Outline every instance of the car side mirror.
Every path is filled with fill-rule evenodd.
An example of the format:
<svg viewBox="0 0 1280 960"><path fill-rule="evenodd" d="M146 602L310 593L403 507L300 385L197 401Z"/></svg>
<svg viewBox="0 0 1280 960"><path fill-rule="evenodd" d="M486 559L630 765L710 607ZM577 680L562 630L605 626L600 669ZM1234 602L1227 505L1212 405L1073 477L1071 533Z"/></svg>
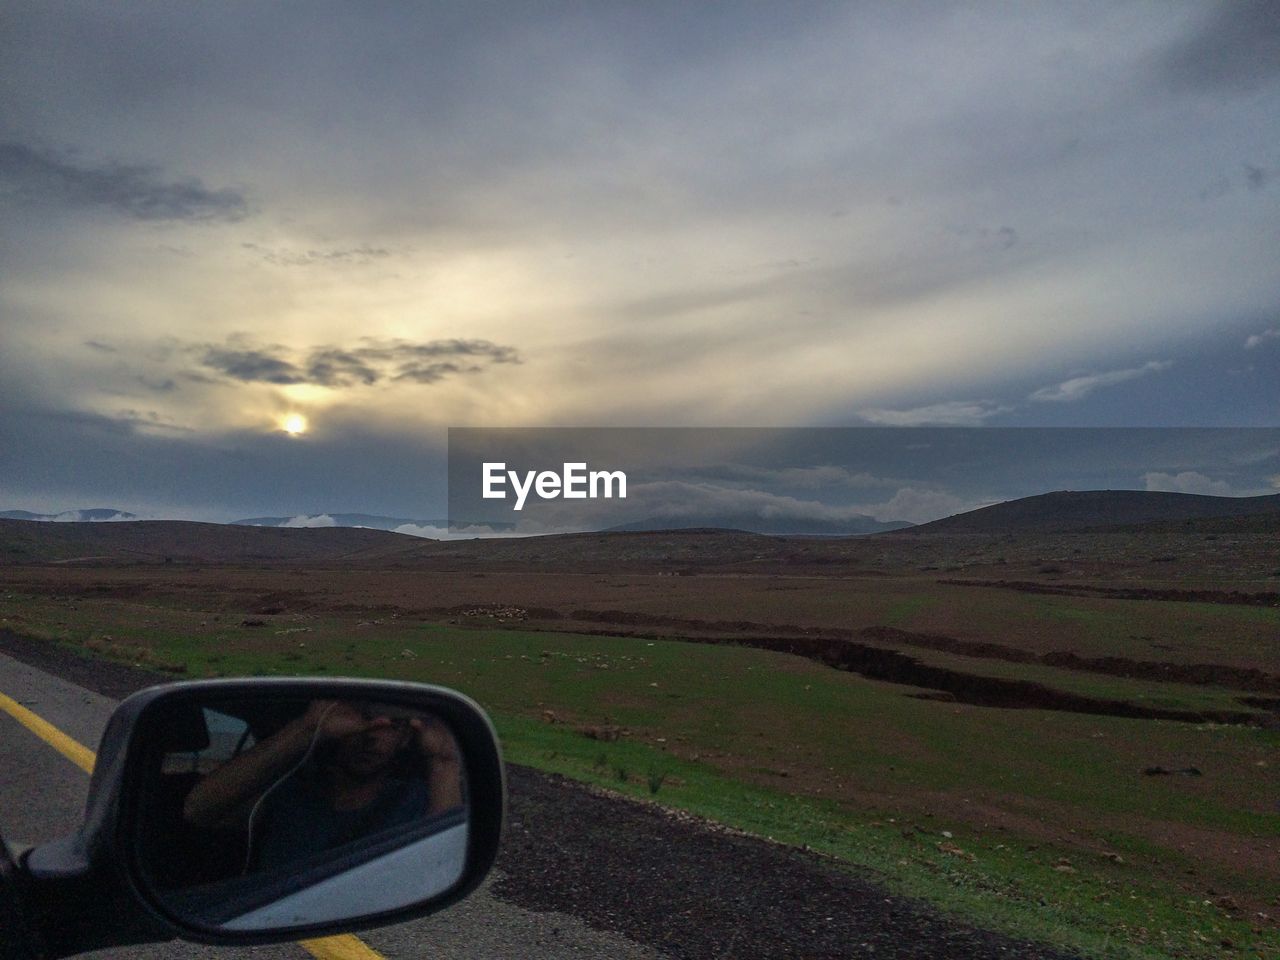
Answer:
<svg viewBox="0 0 1280 960"><path fill-rule="evenodd" d="M505 801L503 766L494 730L481 708L457 692L418 684L362 680L254 679L180 683L144 690L120 704L107 725L92 779L85 823L76 836L28 851L21 864L41 902L41 925L52 957L109 945L179 937L217 944L263 943L367 928L433 912L459 900L479 884L496 858ZM97 904L83 903L83 890L98 889ZM110 921L93 913L110 909Z"/></svg>

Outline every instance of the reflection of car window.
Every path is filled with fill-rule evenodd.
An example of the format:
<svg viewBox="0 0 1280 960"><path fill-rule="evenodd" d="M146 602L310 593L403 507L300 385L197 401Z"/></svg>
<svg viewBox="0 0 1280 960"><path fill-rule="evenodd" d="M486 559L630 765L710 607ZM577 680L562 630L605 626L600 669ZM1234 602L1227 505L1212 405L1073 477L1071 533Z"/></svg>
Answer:
<svg viewBox="0 0 1280 960"><path fill-rule="evenodd" d="M202 709L204 724L208 734L208 746L198 750L182 750L166 753L163 760L162 772L166 774L188 772L206 773L254 745L255 739L248 725L244 720L206 707Z"/></svg>

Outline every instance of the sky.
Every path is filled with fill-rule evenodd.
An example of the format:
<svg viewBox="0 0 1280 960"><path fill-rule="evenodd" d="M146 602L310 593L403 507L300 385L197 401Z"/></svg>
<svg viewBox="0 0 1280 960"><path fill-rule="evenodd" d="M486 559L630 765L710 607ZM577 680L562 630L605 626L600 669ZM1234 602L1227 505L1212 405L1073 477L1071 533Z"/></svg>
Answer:
<svg viewBox="0 0 1280 960"><path fill-rule="evenodd" d="M0 508L53 512L95 505L195 520L344 511L443 516L446 428L582 426L905 426L1280 427L1280 6L1261 0L1214 3L472 3L89 4L6 2L0 45ZM1209 489L1237 491L1209 465L1197 471Z"/></svg>

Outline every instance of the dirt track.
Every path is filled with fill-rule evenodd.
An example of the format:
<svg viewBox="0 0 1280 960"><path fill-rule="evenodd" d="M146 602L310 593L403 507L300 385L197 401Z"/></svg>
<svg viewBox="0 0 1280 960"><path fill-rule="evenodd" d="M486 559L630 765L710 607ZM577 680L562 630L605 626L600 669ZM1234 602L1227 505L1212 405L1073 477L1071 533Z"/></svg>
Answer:
<svg viewBox="0 0 1280 960"><path fill-rule="evenodd" d="M1268 607L1280 607L1280 592L1253 592L1210 590L1160 589L1087 585L1067 585L1026 581L950 579L939 579L939 583L958 586L995 587L1023 592L1048 595L1101 597L1109 599L1150 600L1177 602L1189 602Z"/></svg>

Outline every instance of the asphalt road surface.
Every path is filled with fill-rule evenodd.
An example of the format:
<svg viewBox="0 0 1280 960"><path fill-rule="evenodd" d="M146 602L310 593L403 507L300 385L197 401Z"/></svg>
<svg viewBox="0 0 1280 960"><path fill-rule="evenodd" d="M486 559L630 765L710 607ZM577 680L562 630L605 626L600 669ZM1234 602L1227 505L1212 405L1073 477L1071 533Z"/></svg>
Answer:
<svg viewBox="0 0 1280 960"><path fill-rule="evenodd" d="M388 960L417 960L428 957L444 960L491 960L495 958L618 958L622 960L655 960L663 955L616 934L591 929L574 917L554 911L532 912L495 898L486 886L460 905L434 916L361 934L361 940ZM90 779L85 772L6 713L0 711L0 829L11 845L33 845L73 833L80 821ZM114 700L0 654L0 691L93 751L114 705ZM174 942L99 951L84 956L99 958L236 958L307 960L313 955L296 943L249 948L226 948Z"/></svg>

